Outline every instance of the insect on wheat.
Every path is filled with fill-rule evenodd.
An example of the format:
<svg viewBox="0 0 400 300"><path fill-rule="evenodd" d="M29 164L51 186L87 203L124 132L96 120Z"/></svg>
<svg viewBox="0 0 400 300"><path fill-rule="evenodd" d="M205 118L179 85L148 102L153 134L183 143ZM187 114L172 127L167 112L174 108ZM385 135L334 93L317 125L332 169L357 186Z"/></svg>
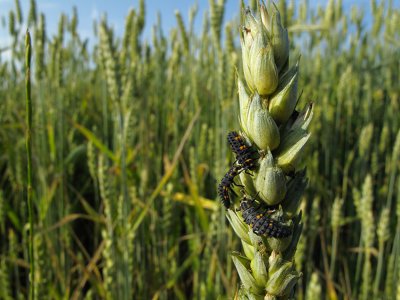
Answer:
<svg viewBox="0 0 400 300"><path fill-rule="evenodd" d="M290 236L292 232L291 227L287 225L282 224L280 221L272 219L271 214L271 210L262 206L257 204L254 199L249 199L244 197L240 204L240 209L242 212L242 216L246 224L250 225L252 229L255 234L261 236L265 236L277 238L282 238Z"/></svg>
<svg viewBox="0 0 400 300"><path fill-rule="evenodd" d="M225 174L220 183L218 187L218 194L220 197L223 204L227 209L230 208L231 200L230 202L230 197L229 193L232 192L232 185L240 186L242 185L235 184L234 179L242 170L241 166L237 165L232 165L228 172Z"/></svg>
<svg viewBox="0 0 400 300"><path fill-rule="evenodd" d="M257 159L255 156L259 152L251 146L247 145L244 138L240 134L234 131L228 133L227 138L229 144L233 152L235 153L237 162L241 166L244 171L250 170L254 170L257 165Z"/></svg>

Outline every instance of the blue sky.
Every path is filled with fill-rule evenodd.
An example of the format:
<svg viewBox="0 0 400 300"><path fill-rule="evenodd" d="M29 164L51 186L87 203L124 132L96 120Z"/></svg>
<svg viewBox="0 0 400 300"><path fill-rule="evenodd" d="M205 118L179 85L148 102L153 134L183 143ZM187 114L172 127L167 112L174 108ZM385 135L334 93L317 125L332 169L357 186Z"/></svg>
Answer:
<svg viewBox="0 0 400 300"><path fill-rule="evenodd" d="M77 6L79 19L79 25L78 29L81 36L93 39L93 19L98 19L106 12L109 23L113 25L117 34L121 34L124 26L125 18L130 8L138 8L138 0L97 0L37 0L38 11L46 13L47 33L51 37L57 30L58 19L61 12L71 15L73 6ZM144 33L144 37L149 40L151 39L151 26L156 23L157 11L161 13L164 32L167 33L171 27L176 26L175 10L179 10L187 23L189 10L197 2L193 0L146 0L146 25ZM238 15L240 0L226 0L225 20L230 20ZM199 10L197 15L195 24L197 30L200 30L204 13L208 8L208 0L197 0ZM370 4L370 0L343 0L345 11L350 11L351 5L357 5L365 8L368 15ZM7 20L9 10L14 8L14 0L0 0L0 17L5 16ZM6 47L9 42L8 37L8 30L0 26L0 48ZM29 0L20 0L22 6L25 19L29 9ZM308 0L314 6L320 5L324 6L328 0Z"/></svg>
<svg viewBox="0 0 400 300"><path fill-rule="evenodd" d="M138 8L139 4L139 0L116 0L112 1L108 0L97 1L93 0L37 0L38 11L45 12L48 33L52 34L56 32L59 15L63 12L70 16L73 6L77 7L79 19L79 33L84 36L88 37L92 37L92 29L93 19L98 19L106 13L109 23L113 25L117 33L121 34L124 26L125 18L130 8ZM188 19L188 13L190 9L196 2L188 0L146 0L146 24L144 36L151 39L151 27L156 21L158 11L161 15L163 28L165 28L165 32L176 25L175 11L179 10L187 23ZM225 19L231 19L239 12L239 0L227 0ZM208 0L198 0L197 2L199 9L196 19L196 27L200 29L203 15L208 8ZM0 0L0 16L8 16L8 11L14 8L14 0ZM26 15L29 9L29 0L20 0L23 8L24 16Z"/></svg>

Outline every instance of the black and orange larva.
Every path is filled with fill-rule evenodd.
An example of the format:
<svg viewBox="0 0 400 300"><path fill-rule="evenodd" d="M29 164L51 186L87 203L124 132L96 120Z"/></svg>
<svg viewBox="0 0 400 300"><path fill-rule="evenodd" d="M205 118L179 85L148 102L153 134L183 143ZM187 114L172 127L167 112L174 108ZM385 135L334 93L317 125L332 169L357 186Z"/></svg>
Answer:
<svg viewBox="0 0 400 300"><path fill-rule="evenodd" d="M240 173L242 169L241 166L237 165L232 165L228 172L225 174L220 183L218 187L218 194L223 204L227 209L230 208L230 202L231 204L229 192L232 192L232 185L234 185L241 186L234 182L234 178Z"/></svg>
<svg viewBox="0 0 400 300"><path fill-rule="evenodd" d="M282 224L282 222L272 219L269 213L268 209L264 208L260 205L257 205L253 199L248 200L248 198L244 197L240 204L240 209L242 212L242 216L246 224L250 226L255 234L261 236L265 236L277 238L282 238L290 236L292 234L292 230L290 226Z"/></svg>
<svg viewBox="0 0 400 300"><path fill-rule="evenodd" d="M229 144L232 150L236 155L237 163L241 166L244 171L250 170L254 170L256 166L257 161L254 156L258 152L252 147L247 145L243 137L236 131L228 132L227 139Z"/></svg>

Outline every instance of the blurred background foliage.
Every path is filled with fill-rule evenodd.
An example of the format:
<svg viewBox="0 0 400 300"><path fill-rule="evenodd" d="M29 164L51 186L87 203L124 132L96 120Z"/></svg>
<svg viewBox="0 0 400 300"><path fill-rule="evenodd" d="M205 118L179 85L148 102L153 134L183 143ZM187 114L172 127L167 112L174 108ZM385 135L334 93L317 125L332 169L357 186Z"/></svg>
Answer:
<svg viewBox="0 0 400 300"><path fill-rule="evenodd" d="M227 225L224 210L216 196L216 186L233 159L225 140L228 130L238 130L236 76L241 73L238 19L223 22L224 0L211 0L199 34L194 30L193 19L198 18L196 5L189 12L189 22L185 25L181 13L176 12L177 26L168 33L155 23L152 38L142 36L145 20L145 2L127 13L123 36L116 36L105 18L94 26L95 41L93 48L77 33L78 13L75 9L70 17L60 15L57 35L46 35L46 20L32 0L29 12L23 12L18 0L5 25L13 43L1 46L1 52L11 51L11 57L0 61L0 299L25 299L28 294L28 224L26 194L24 35L27 23L33 37L33 168L35 215L35 299L210 299L234 297L239 281L230 257L231 250L239 249L239 240ZM276 2L290 33L292 58L301 55L300 68L301 108L309 101L315 102L315 115L311 126L312 138L305 159L310 181L302 206L305 226L296 256L296 266L304 275L297 288L297 299L399 299L400 253L400 12L391 1L370 1L372 17L367 27L361 7L344 12L341 0L330 0L325 8L311 9L305 1Z"/></svg>

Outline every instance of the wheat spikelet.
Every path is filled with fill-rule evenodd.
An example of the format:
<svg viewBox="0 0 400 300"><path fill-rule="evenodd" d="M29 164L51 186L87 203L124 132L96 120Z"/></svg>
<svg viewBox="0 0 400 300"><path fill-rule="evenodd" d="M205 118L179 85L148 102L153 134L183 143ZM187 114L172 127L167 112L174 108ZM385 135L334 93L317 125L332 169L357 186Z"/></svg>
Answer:
<svg viewBox="0 0 400 300"><path fill-rule="evenodd" d="M93 180L97 181L97 152L96 152L92 141L88 141L87 146L87 157L88 169L91 176Z"/></svg>
<svg viewBox="0 0 400 300"><path fill-rule="evenodd" d="M138 29L138 34L139 34L143 31L145 23L145 15L146 11L145 6L145 0L140 0L139 3L139 10L138 17L136 23L136 25Z"/></svg>
<svg viewBox="0 0 400 300"><path fill-rule="evenodd" d="M184 24L183 19L179 11L175 11L175 15L178 23L178 26L183 43L183 48L186 54L190 53L189 52L189 40L187 31Z"/></svg>
<svg viewBox="0 0 400 300"><path fill-rule="evenodd" d="M14 2L15 4L15 8L16 12L17 20L20 25L22 25L23 21L23 16L20 2L19 0L15 0Z"/></svg>
<svg viewBox="0 0 400 300"><path fill-rule="evenodd" d="M337 198L335 198L332 209L332 213L331 222L332 228L336 229L341 226L342 213L343 199Z"/></svg>
<svg viewBox="0 0 400 300"><path fill-rule="evenodd" d="M372 183L372 179L369 174L365 179L364 184L362 190L362 196L360 201L361 211L362 235L362 239L366 255L364 262L362 278L362 286L361 295L362 299L367 299L370 292L371 286L371 260L370 262L371 251L375 238L375 227L373 214L372 210L373 198L372 190L373 191Z"/></svg>
<svg viewBox="0 0 400 300"><path fill-rule="evenodd" d="M359 152L360 156L364 157L364 159L368 159L368 155L369 155L371 151L370 152L371 146L370 148L372 138L373 136L373 124L369 124L364 127L363 128L360 134L359 145Z"/></svg>
<svg viewBox="0 0 400 300"><path fill-rule="evenodd" d="M30 0L30 6L28 14L28 26L35 25L36 25L37 21L37 12L36 1L34 0Z"/></svg>
<svg viewBox="0 0 400 300"><path fill-rule="evenodd" d="M113 34L111 30L107 26L106 22L103 20L100 25L99 31L100 43L100 51L103 62L103 69L104 67L108 91L111 99L116 103L120 100L121 90L119 67L115 52L116 52L115 48L113 44Z"/></svg>
<svg viewBox="0 0 400 300"><path fill-rule="evenodd" d="M49 262L48 258L49 256L46 250L48 249L45 246L45 242L42 235L39 234L35 236L34 243L34 248L35 270L35 299L44 299L49 294L48 287L49 279L50 281L49 275L49 271L50 267L48 263Z"/></svg>
<svg viewBox="0 0 400 300"><path fill-rule="evenodd" d="M220 41L222 22L224 11L225 0L218 0L218 2L215 1L217 0L209 0L210 13L211 27L214 39L215 46L216 44L219 49L220 45Z"/></svg>
<svg viewBox="0 0 400 300"><path fill-rule="evenodd" d="M9 32L11 36L15 36L17 33L15 22L15 13L12 11L10 11L9 14L8 22L9 28Z"/></svg>
<svg viewBox="0 0 400 300"><path fill-rule="evenodd" d="M114 261L115 257L114 254L113 239L108 230L102 228L101 233L102 238L105 243L104 249L102 254L104 266L103 264L103 281L107 299L112 299L112 295L115 290L114 284L115 276L116 276L114 271L115 267L115 263Z"/></svg>
<svg viewBox="0 0 400 300"><path fill-rule="evenodd" d="M321 285L318 276L319 275L315 272L312 273L312 274L308 285L306 294L305 299L310 300L317 300L322 299L322 290Z"/></svg>
<svg viewBox="0 0 400 300"><path fill-rule="evenodd" d="M12 295L13 295L11 291L11 286L8 267L4 258L1 258L0 261L0 298L6 300L10 300L14 299Z"/></svg>
<svg viewBox="0 0 400 300"><path fill-rule="evenodd" d="M390 212L388 208L384 208L381 212L381 214L379 220L377 229L377 233L379 244L382 244L387 241L390 237L391 236L390 231Z"/></svg>
<svg viewBox="0 0 400 300"><path fill-rule="evenodd" d="M45 22L45 17L43 13L40 14L39 24L36 30L35 35L35 58L36 66L35 70L36 80L38 80L39 81L42 77L43 73L45 70L45 64L44 60L45 50L46 34L45 29L46 25Z"/></svg>

